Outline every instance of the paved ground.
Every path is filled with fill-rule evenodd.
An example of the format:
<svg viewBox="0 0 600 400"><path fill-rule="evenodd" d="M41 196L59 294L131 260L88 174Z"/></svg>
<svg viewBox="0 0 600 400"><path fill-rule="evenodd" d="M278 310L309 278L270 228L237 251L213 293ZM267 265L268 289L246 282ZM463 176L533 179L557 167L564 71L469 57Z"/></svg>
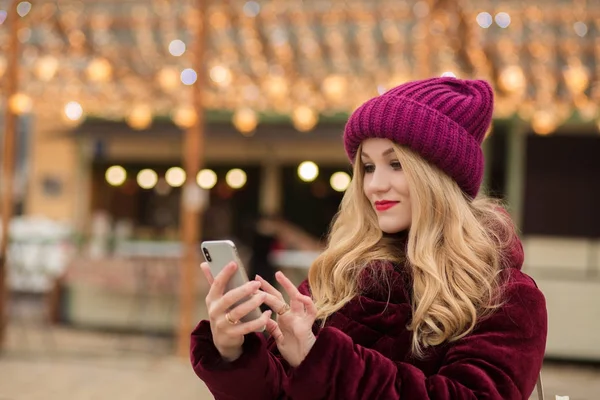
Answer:
<svg viewBox="0 0 600 400"><path fill-rule="evenodd" d="M136 336L125 336L60 328L53 328L49 331L30 328L24 329L14 326L9 328L7 349L0 359L0 400L104 400L108 399L127 400L204 400L212 398L203 384L194 375L187 360L178 359L172 356L171 342L163 338ZM600 367L547 364L544 369L544 377L547 399L555 400L555 395L570 396L570 400L600 400Z"/></svg>

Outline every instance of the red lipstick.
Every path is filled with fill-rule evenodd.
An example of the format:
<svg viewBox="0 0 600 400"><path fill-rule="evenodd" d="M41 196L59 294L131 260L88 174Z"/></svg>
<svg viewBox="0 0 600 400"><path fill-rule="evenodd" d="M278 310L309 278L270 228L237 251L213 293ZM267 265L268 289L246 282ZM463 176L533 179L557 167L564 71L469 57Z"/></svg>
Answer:
<svg viewBox="0 0 600 400"><path fill-rule="evenodd" d="M389 209L400 202L396 201L391 201L383 200L381 201L376 201L375 203L375 207L377 211L384 211Z"/></svg>

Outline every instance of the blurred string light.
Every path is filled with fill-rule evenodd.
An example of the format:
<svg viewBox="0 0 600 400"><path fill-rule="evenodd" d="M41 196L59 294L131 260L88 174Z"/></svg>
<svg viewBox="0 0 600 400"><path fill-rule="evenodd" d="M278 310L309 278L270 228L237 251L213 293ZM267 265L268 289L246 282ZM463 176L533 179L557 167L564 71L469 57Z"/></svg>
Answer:
<svg viewBox="0 0 600 400"><path fill-rule="evenodd" d="M186 172L180 167L173 167L168 169L165 175L165 179L168 184L172 187L181 187L185 183L186 179Z"/></svg>
<svg viewBox="0 0 600 400"><path fill-rule="evenodd" d="M126 180L127 176L126 170L122 166L116 165L110 167L106 170L105 177L106 181L112 186L119 186L123 184Z"/></svg>
<svg viewBox="0 0 600 400"><path fill-rule="evenodd" d="M30 2L24 1L17 4L17 14L22 17L25 17L31 11L32 5Z"/></svg>
<svg viewBox="0 0 600 400"><path fill-rule="evenodd" d="M333 173L330 179L330 184L333 189L338 192L342 192L346 190L350 185L351 179L348 173L341 171Z"/></svg>
<svg viewBox="0 0 600 400"><path fill-rule="evenodd" d="M212 189L216 185L217 181L217 174L213 170L209 169L203 169L197 174L196 181L199 186L203 189L207 190Z"/></svg>
<svg viewBox="0 0 600 400"><path fill-rule="evenodd" d="M413 8L413 12L417 18L424 18L428 16L430 11L429 6L426 1L418 1L414 4Z"/></svg>
<svg viewBox="0 0 600 400"><path fill-rule="evenodd" d="M231 188L235 189L239 189L243 187L247 182L247 178L246 174L243 170L235 168L237 169L232 169L226 173L226 182Z"/></svg>
<svg viewBox="0 0 600 400"><path fill-rule="evenodd" d="M181 80L181 82L185 85L192 85L196 82L197 78L197 74L196 71L191 68L187 68L182 71L180 76Z"/></svg>
<svg viewBox="0 0 600 400"><path fill-rule="evenodd" d="M569 66L565 69L563 73L566 84L571 93L577 95L581 94L586 90L589 85L589 74L587 70L581 63L579 59L574 59L569 62Z"/></svg>
<svg viewBox="0 0 600 400"><path fill-rule="evenodd" d="M312 182L318 177L319 173L319 168L314 162L310 161L304 161L299 165L298 170L298 175L300 179L306 182Z"/></svg>
<svg viewBox="0 0 600 400"><path fill-rule="evenodd" d="M42 81L47 82L54 78L59 66L59 63L56 57L49 55L44 56L36 60L34 71L35 75Z"/></svg>
<svg viewBox="0 0 600 400"><path fill-rule="evenodd" d="M8 102L9 108L12 112L18 115L22 115L31 112L33 105L32 99L28 95L21 93L16 93L10 97Z"/></svg>
<svg viewBox="0 0 600 400"><path fill-rule="evenodd" d="M243 134L248 136L254 132L257 126L258 122L258 117L255 111L249 108L245 107L240 109L236 110L233 116L232 121L237 130Z"/></svg>
<svg viewBox="0 0 600 400"><path fill-rule="evenodd" d="M83 114L83 109L81 105L77 102L75 101L71 101L65 105L64 112L67 119L71 121L79 121L81 118Z"/></svg>
<svg viewBox="0 0 600 400"><path fill-rule="evenodd" d="M498 81L500 88L504 91L508 93L516 93L524 90L526 86L526 80L525 76L521 67L517 65L510 65L503 69L500 73Z"/></svg>
<svg viewBox="0 0 600 400"><path fill-rule="evenodd" d="M547 135L553 132L557 129L558 125L558 121L555 113L549 110L542 109L535 112L532 118L532 128L534 132L540 135Z"/></svg>
<svg viewBox="0 0 600 400"><path fill-rule="evenodd" d="M487 12L481 12L477 15L476 20L479 26L486 29L490 27L493 23L493 19L491 14Z"/></svg>
<svg viewBox="0 0 600 400"><path fill-rule="evenodd" d="M495 21L498 26L502 28L506 28L510 25L511 21L511 18L509 14L505 12L498 12L495 17Z"/></svg>
<svg viewBox="0 0 600 400"><path fill-rule="evenodd" d="M294 126L298 131L305 132L312 130L316 125L318 121L318 116L316 112L311 108L307 106L299 106L293 110L292 115L292 121Z"/></svg>
<svg viewBox="0 0 600 400"><path fill-rule="evenodd" d="M245 3L243 7L243 11L245 15L252 18L257 16L260 12L260 5L255 1L249 1Z"/></svg>
<svg viewBox="0 0 600 400"><path fill-rule="evenodd" d="M186 46L184 42L178 39L171 41L168 48L170 54L177 57L181 56L185 53L186 49Z"/></svg>
<svg viewBox="0 0 600 400"><path fill-rule="evenodd" d="M147 105L136 105L130 112L126 119L127 124L132 128L136 130L143 130L149 127L152 123L153 117L151 108Z"/></svg>
<svg viewBox="0 0 600 400"><path fill-rule="evenodd" d="M151 189L157 185L158 179L158 175L154 170L150 169L142 169L137 175L137 182L140 187L144 189Z"/></svg>
<svg viewBox="0 0 600 400"><path fill-rule="evenodd" d="M157 75L157 80L161 88L167 92L171 92L179 86L181 82L179 70L175 67L171 66L166 66L159 71Z"/></svg>
<svg viewBox="0 0 600 400"><path fill-rule="evenodd" d="M173 122L177 125L182 128L189 128L195 125L198 119L197 114L193 107L188 105L184 105L175 109L172 116Z"/></svg>
<svg viewBox="0 0 600 400"><path fill-rule="evenodd" d="M573 28L575 32L578 36L582 37L586 36L588 32L588 28L586 24L583 22L579 21L574 23Z"/></svg>
<svg viewBox="0 0 600 400"><path fill-rule="evenodd" d="M340 75L333 74L326 77L322 84L322 88L325 96L329 99L333 101L338 101L342 99L345 95L347 90L347 81L345 77Z"/></svg>
<svg viewBox="0 0 600 400"><path fill-rule="evenodd" d="M112 67L110 63L107 59L103 58L96 58L91 61L86 70L87 75L90 80L94 82L106 82L110 80L112 75Z"/></svg>
<svg viewBox="0 0 600 400"><path fill-rule="evenodd" d="M329 112L352 112L371 93L414 79L444 71L431 70L431 65L439 65L461 77L477 75L491 80L498 91L496 116L502 118L516 114L530 122L536 110L556 110L557 125L561 124L575 111L587 121L597 120L600 89L593 78L598 75L600 47L593 19L576 6L561 10L565 18L554 19L540 6L527 7L514 24L507 12L473 14L481 28L510 27L511 37L492 32L467 30L464 43L473 72L464 71L458 66L466 64L460 53L432 44L429 52L422 51L432 36L450 34L452 23L446 16L434 12L427 1L415 1L408 10L417 20L413 30L399 14L389 12L391 1L375 2L372 7L325 6L317 2L305 2L305 7L290 14L289 24L276 17L286 10L284 2L247 1L232 9L217 1L208 11L210 47L206 62L209 84L203 88L206 103L212 108L234 112L244 134L252 135L262 112L272 111L290 116L295 128L305 132L315 128L320 115ZM17 34L23 44L23 81L19 87L25 97L13 99L12 106L26 113L34 98L40 114L64 116L63 105L75 98L85 105L85 114L117 119L127 117L128 122L141 129L151 123L153 115L170 115L175 123L182 128L193 126L198 117L190 106L190 92L181 88L196 83L198 72L188 68L192 55L179 34L198 26L189 2L175 8L174 2L148 2L135 8L134 18L140 22L125 28L134 41L118 41L121 30L112 9L89 13L91 2L58 3L48 2L34 3L27 15L28 23ZM151 29L148 17L181 12L181 28L162 23ZM347 48L356 48L363 73L356 76L340 66L351 65ZM380 48L377 39L385 42L384 63L372 63L373 49ZM67 25L65 46L56 47L52 39L63 34L57 20ZM0 76L5 77L6 54L0 54ZM399 53L415 61L412 66L403 65ZM324 61L323 48L330 49L331 63ZM150 110L133 111L137 104L146 104ZM407 28L413 40L401 40ZM175 56L163 58L164 46ZM310 19L314 12L322 13L323 19ZM394 74L385 69L385 65L396 65ZM337 14L344 9L352 11L342 18ZM589 44L574 40L590 36ZM530 36L536 40L523 42L518 39ZM357 26L357 30L347 31L347 25ZM583 60L579 67L571 58ZM0 11L0 23L7 13ZM165 44L160 38L172 38ZM260 15L260 21L250 19Z"/></svg>
<svg viewBox="0 0 600 400"><path fill-rule="evenodd" d="M0 25L2 25L6 19L7 17L7 12L4 10L0 10Z"/></svg>
<svg viewBox="0 0 600 400"><path fill-rule="evenodd" d="M219 86L224 87L228 86L232 80L232 76L230 71L228 68L218 65L210 69L210 79L214 82Z"/></svg>

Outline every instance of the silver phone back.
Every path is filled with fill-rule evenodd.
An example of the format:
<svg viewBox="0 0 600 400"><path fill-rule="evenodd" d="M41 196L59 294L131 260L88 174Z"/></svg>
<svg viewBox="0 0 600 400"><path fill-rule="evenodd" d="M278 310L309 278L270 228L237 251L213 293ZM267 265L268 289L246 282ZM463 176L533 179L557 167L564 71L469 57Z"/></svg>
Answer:
<svg viewBox="0 0 600 400"><path fill-rule="evenodd" d="M238 266L238 268L227 284L225 289L225 293L248 282L249 278L234 243L229 240L219 240L217 241L208 241L202 242L201 247L203 255L210 268L213 277L215 277L231 262L235 262ZM257 318L261 315L260 309L256 308L240 320L244 322L250 321ZM246 296L234 304L231 309L251 298Z"/></svg>

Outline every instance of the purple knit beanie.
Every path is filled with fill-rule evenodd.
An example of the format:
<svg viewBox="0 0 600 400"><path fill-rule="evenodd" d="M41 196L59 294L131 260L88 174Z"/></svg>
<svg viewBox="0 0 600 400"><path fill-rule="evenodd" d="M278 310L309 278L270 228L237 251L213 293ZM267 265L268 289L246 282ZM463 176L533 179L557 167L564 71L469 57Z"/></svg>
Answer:
<svg viewBox="0 0 600 400"><path fill-rule="evenodd" d="M351 115L345 127L344 142L346 153L353 164L358 148L363 140L369 138L387 138L418 153L424 158L444 171L455 180L464 192L474 198L478 193L483 176L484 162L483 154L480 146L491 122L493 109L493 90L487 82L482 80L464 80L448 77L444 77L410 82L398 86L364 103Z"/></svg>

